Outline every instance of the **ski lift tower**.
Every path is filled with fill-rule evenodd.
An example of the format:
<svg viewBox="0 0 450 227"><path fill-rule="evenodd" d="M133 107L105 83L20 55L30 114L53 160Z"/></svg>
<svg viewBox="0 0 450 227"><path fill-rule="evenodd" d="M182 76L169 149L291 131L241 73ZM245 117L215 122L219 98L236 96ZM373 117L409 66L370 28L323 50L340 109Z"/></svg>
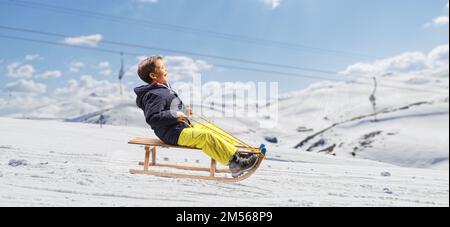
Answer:
<svg viewBox="0 0 450 227"><path fill-rule="evenodd" d="M8 97L7 104L10 104L10 102L12 98L12 89L10 88L8 88Z"/></svg>
<svg viewBox="0 0 450 227"><path fill-rule="evenodd" d="M376 77L373 77L374 84L374 88L372 93L369 99L372 105L374 113L374 122L377 122L378 121L377 117L376 100L376 94L378 85Z"/></svg>
<svg viewBox="0 0 450 227"><path fill-rule="evenodd" d="M123 78L125 73L124 69L124 65L123 52L120 53L121 57L121 66L118 77L119 80L120 92L121 97L123 94L122 84L122 80Z"/></svg>

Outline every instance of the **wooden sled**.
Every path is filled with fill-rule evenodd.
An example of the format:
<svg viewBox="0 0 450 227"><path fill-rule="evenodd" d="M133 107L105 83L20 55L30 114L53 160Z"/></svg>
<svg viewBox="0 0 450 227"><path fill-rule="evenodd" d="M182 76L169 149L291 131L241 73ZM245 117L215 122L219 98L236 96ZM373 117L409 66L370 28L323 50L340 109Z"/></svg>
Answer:
<svg viewBox="0 0 450 227"><path fill-rule="evenodd" d="M144 162L139 162L138 165L143 166L143 170L130 170L130 174L141 174L152 175L160 177L191 179L207 180L223 182L237 182L245 180L254 174L259 167L265 157L265 147L263 144L260 148L252 147L236 146L239 148L239 152L255 154L259 154L259 158L254 168L237 178L227 177L217 177L215 173L226 173L231 174L230 169L218 169L216 161L211 159L210 167L203 168L201 167L186 166L175 164L164 164L156 162L157 148L174 148L190 150L202 150L197 148L167 145L158 139L144 138L135 138L128 142L130 144L141 145L145 145L145 157ZM161 167L192 171L209 172L209 176L195 175L172 173L166 173L150 170L149 167Z"/></svg>

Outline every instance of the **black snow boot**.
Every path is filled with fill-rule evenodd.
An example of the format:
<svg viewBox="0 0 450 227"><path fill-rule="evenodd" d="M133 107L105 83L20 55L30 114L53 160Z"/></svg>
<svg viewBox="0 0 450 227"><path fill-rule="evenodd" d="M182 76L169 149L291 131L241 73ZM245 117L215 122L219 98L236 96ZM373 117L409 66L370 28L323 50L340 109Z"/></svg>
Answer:
<svg viewBox="0 0 450 227"><path fill-rule="evenodd" d="M247 171L251 170L256 164L258 160L258 155L255 154L251 155L244 155L237 152L233 157L231 161L230 160L229 168L232 174L232 178L237 178Z"/></svg>

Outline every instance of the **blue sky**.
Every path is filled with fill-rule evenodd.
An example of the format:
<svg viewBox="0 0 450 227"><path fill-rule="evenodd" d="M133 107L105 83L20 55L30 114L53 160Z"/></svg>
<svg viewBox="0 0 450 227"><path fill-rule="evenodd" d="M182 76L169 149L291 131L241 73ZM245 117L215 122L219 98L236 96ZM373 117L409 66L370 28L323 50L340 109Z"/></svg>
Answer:
<svg viewBox="0 0 450 227"><path fill-rule="evenodd" d="M155 2L138 0L45 0L32 2L55 6L96 12L110 15L185 27L232 35L232 37L250 37L293 44L282 48L271 42L256 43L252 41L239 41L219 38L190 30L180 32L168 30L166 25L161 29L152 24L140 25L131 23L115 22L110 19L96 19L79 13L75 15L61 13L61 10L43 10L20 4L12 4L5 0L0 0L0 26L14 27L77 36L101 35L102 39L96 47L150 55L157 54L177 56L182 54L171 53L135 48L106 45L103 40L116 41L254 61L310 68L335 72L340 71L357 62L366 62L389 57L409 51L419 51L427 53L437 46L448 43L448 0L338 0L280 0L278 5L262 0L159 0ZM22 66L29 65L33 67L33 75L26 78L37 83L46 84L48 92L66 85L67 81L79 79L83 75L91 75L98 80L116 81L120 65L120 56L116 54L106 53L4 39L0 38L0 83L2 87L21 78L10 76L8 68L18 69ZM273 73L268 74L214 67L210 69L201 71L204 81L279 81L281 92L298 90L317 80L284 76ZM295 70L287 68L248 64L195 56L183 55L191 58L204 61L211 65L228 65L338 79L344 78L328 74ZM62 43L64 38L46 36L0 29L0 35L7 35L24 37ZM136 56L125 55L125 61L127 68L137 63ZM124 78L127 83L132 82L131 86L137 86L141 82L132 74ZM76 62L80 62L85 65L77 71L70 69L70 65ZM55 71L60 72L60 77L44 79L45 75L55 75ZM26 55L38 54L38 59L26 60ZM432 22L439 17L444 18L444 22Z"/></svg>

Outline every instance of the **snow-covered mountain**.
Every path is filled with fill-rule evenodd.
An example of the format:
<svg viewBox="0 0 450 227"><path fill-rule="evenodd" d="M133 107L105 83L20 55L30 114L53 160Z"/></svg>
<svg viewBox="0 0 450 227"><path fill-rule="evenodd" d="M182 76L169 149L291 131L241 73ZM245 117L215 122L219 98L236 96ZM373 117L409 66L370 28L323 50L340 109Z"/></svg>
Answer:
<svg viewBox="0 0 450 227"><path fill-rule="evenodd" d="M289 147L295 147L301 151L320 152L339 156L364 158L403 166L427 168L441 168L448 169L449 104L448 99L448 73L433 76L403 75L379 77L376 95L376 116L372 116L374 111L369 98L373 89L373 85L370 78L363 78L347 83L328 83L318 84L280 101L280 122L276 132L270 132L278 136L281 144L289 143ZM308 132L302 132L302 128L313 130Z"/></svg>

